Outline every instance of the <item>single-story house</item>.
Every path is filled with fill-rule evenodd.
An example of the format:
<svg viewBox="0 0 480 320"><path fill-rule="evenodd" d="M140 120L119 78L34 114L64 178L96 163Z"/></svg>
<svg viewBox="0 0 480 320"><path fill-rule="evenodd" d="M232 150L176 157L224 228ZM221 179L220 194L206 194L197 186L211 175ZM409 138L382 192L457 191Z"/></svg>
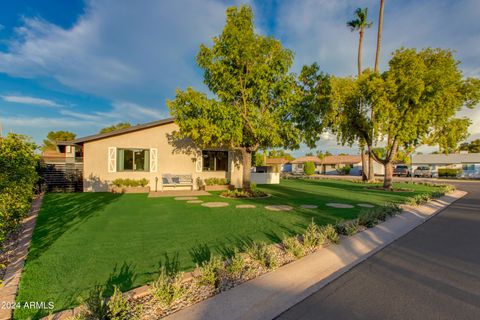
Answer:
<svg viewBox="0 0 480 320"><path fill-rule="evenodd" d="M194 180L193 189L198 189L200 183L207 178L227 178L235 187L242 187L242 172L241 153L238 151L215 148L201 149L189 140L181 140L175 139L173 133L179 129L173 118L169 118L106 133L89 136L73 140L74 144L83 150L83 191L87 192L96 191L108 191L112 184L113 180L120 178L127 179L148 179L150 190L162 190L162 175L189 175Z"/></svg>
<svg viewBox="0 0 480 320"><path fill-rule="evenodd" d="M277 172L291 172L292 166L290 162L290 160L283 158L267 158L266 161L266 166L268 166L275 167Z"/></svg>
<svg viewBox="0 0 480 320"><path fill-rule="evenodd" d="M308 156L300 157L292 161L292 172L297 173L303 173L304 164L307 162L314 162L316 168L314 173L321 174L332 175L339 174L340 169L346 166L351 166L350 175L360 175L362 170L361 155L333 155L331 156L326 156L322 159L314 156ZM376 175L384 175L384 169L383 165L379 164L378 162L374 162L374 171Z"/></svg>
<svg viewBox="0 0 480 320"><path fill-rule="evenodd" d="M480 178L480 153L466 153L462 152L457 154L417 154L412 156L412 166L413 170L420 166L428 165L432 171L434 176L438 176L438 168L446 168L461 169L460 177Z"/></svg>

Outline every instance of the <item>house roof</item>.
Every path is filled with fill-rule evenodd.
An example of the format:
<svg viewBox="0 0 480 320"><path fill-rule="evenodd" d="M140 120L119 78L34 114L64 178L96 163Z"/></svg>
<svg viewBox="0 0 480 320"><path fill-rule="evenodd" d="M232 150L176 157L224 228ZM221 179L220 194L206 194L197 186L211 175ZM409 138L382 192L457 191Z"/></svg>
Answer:
<svg viewBox="0 0 480 320"><path fill-rule="evenodd" d="M360 163L361 161L361 156L359 155L338 155L336 156L327 156L322 159L322 164L351 164Z"/></svg>
<svg viewBox="0 0 480 320"><path fill-rule="evenodd" d="M308 162L313 162L316 164L320 164L321 162L321 161L318 157L314 156L303 156L296 159L290 162L293 164L298 164Z"/></svg>
<svg viewBox="0 0 480 320"><path fill-rule="evenodd" d="M462 153L458 154L435 154L413 155L412 160L413 164L450 164L473 163L480 163L480 153L469 153L465 154Z"/></svg>
<svg viewBox="0 0 480 320"><path fill-rule="evenodd" d="M267 158L266 161L266 165L283 164L290 162L288 159L282 158Z"/></svg>
<svg viewBox="0 0 480 320"><path fill-rule="evenodd" d="M73 141L76 144L82 144L85 142L102 139L110 137L124 134L133 132L150 128L166 124L173 123L175 118L168 118L164 119L155 121L134 126L128 128L117 130L111 132L100 134L93 135L80 138Z"/></svg>
<svg viewBox="0 0 480 320"><path fill-rule="evenodd" d="M316 164L324 164L328 165L335 164L353 164L361 162L361 156L359 155L339 155L335 156L327 156L322 159L319 158L315 156L306 156L300 157L290 162L295 164L309 162L313 162Z"/></svg>

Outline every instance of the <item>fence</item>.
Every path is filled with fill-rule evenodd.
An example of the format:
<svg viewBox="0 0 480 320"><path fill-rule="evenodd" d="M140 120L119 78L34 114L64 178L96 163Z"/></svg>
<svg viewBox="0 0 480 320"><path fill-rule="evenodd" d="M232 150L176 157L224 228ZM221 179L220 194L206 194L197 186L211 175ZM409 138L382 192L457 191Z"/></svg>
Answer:
<svg viewBox="0 0 480 320"><path fill-rule="evenodd" d="M83 191L83 167L79 165L73 164L44 164L40 171L41 178L41 182L46 190L46 191L51 192L79 192Z"/></svg>

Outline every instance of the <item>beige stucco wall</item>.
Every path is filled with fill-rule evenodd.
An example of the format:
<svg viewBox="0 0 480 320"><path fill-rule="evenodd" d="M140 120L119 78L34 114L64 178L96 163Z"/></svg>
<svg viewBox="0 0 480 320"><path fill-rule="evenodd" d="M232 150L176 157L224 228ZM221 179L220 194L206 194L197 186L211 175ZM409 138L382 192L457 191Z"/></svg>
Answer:
<svg viewBox="0 0 480 320"><path fill-rule="evenodd" d="M155 177L158 177L157 189L160 190L161 178L162 174L192 174L194 181L194 188L197 189L197 177L203 179L213 177L228 178L234 186L240 187L242 183L242 166L239 152L229 152L229 172L196 172L196 162L202 151L188 141L172 142L171 133L179 128L174 123L170 123L154 127L84 143L84 191L108 191L112 181L118 178L140 179L144 178L148 179L151 190L156 190ZM147 149L156 148L158 153L157 160L157 172L108 172L108 151L109 147L124 148L138 148ZM166 191L172 188L165 188Z"/></svg>

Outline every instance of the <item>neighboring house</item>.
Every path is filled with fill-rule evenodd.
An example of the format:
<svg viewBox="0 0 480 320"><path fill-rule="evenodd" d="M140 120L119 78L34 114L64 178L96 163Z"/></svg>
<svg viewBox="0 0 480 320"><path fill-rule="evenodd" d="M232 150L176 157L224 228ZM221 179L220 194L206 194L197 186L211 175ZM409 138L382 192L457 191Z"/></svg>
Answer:
<svg viewBox="0 0 480 320"><path fill-rule="evenodd" d="M266 166L268 166L275 167L277 172L291 172L292 170L292 165L288 159L282 158L267 158L266 161Z"/></svg>
<svg viewBox="0 0 480 320"><path fill-rule="evenodd" d="M42 152L41 158L44 164L49 165L59 166L69 164L74 164L81 167L83 162L83 151L81 146L77 145L72 141L57 141L56 149L52 150L49 149Z"/></svg>
<svg viewBox="0 0 480 320"><path fill-rule="evenodd" d="M291 161L292 167L291 171L292 173L303 174L304 172L304 166L306 162L313 162L315 165L315 173L320 173L322 172L321 161L318 157L314 156L302 156Z"/></svg>
<svg viewBox="0 0 480 320"><path fill-rule="evenodd" d="M438 176L438 168L452 168L461 170L460 176L465 177L480 178L480 153L462 153L455 154L432 154L412 155L412 166L414 171L419 166L424 165L422 166L428 165L432 171L434 176Z"/></svg>
<svg viewBox="0 0 480 320"><path fill-rule="evenodd" d="M165 119L107 133L89 136L74 140L75 146L81 146L83 151L83 191L108 191L114 179L121 178L140 179L145 178L149 180L149 188L153 191L162 189L162 175L168 174L177 175L191 175L194 182L194 189L198 189L198 181L213 177L227 179L238 188L242 185L242 169L240 152L222 149L200 149L189 140L175 140L173 134L178 128L173 119Z"/></svg>
<svg viewBox="0 0 480 320"><path fill-rule="evenodd" d="M320 174L332 175L339 174L338 170L346 166L351 166L350 175L360 175L362 170L361 157L360 155L333 155L331 156L326 156L322 159L314 156L306 156L298 158L292 161L292 172L297 173L303 173L303 167L305 163L309 161L314 162L316 168L315 173ZM374 162L374 170L376 175L384 175L384 170L383 165L379 164L378 162Z"/></svg>

